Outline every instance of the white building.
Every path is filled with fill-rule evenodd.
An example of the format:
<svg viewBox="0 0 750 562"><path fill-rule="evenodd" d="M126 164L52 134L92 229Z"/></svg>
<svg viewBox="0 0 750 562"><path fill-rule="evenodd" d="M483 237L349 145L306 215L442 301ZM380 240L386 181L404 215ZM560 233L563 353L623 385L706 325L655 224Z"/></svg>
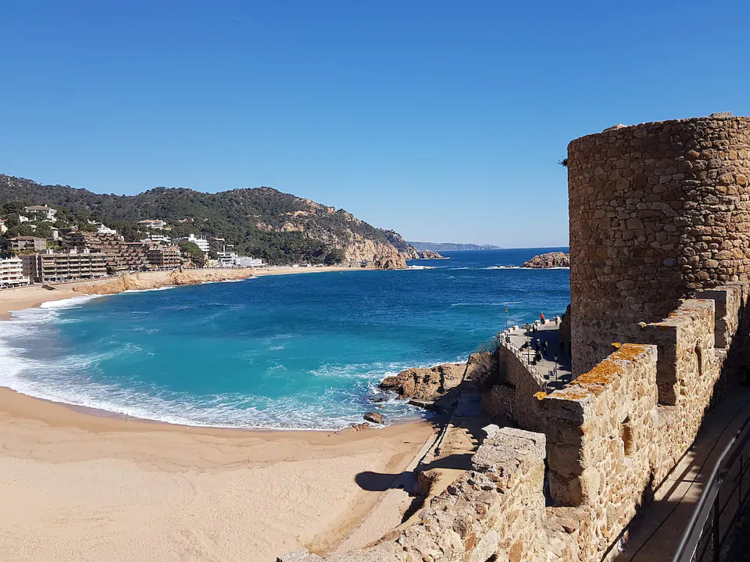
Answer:
<svg viewBox="0 0 750 562"><path fill-rule="evenodd" d="M102 234L107 234L116 235L117 233L118 232L114 229L108 227L103 224L99 224L97 228L97 233Z"/></svg>
<svg viewBox="0 0 750 562"><path fill-rule="evenodd" d="M162 220L142 220L138 221L138 225L146 228L153 229L162 229L166 226L166 222Z"/></svg>
<svg viewBox="0 0 750 562"><path fill-rule="evenodd" d="M237 256L235 262L236 266L241 267L261 267L265 265L264 260L246 256Z"/></svg>
<svg viewBox="0 0 750 562"><path fill-rule="evenodd" d="M39 216L44 220L50 222L54 222L57 210L46 206L40 206L36 205L34 206L26 206L24 209L27 213Z"/></svg>
<svg viewBox="0 0 750 562"><path fill-rule="evenodd" d="M19 214L18 219L19 217L19 223L31 222L29 221L31 220L27 217Z"/></svg>
<svg viewBox="0 0 750 562"><path fill-rule="evenodd" d="M168 245L172 243L171 238L165 235L159 234L153 234L148 235L148 237L141 240L142 243L151 244L158 244L163 243Z"/></svg>
<svg viewBox="0 0 750 562"><path fill-rule="evenodd" d="M6 220L4 219L0 219L0 234L2 234L6 233L8 229L6 225Z"/></svg>
<svg viewBox="0 0 750 562"><path fill-rule="evenodd" d="M23 275L23 271L22 260L19 258L0 259L0 287L11 287L29 284L29 278Z"/></svg>
<svg viewBox="0 0 750 562"><path fill-rule="evenodd" d="M204 253L209 253L209 242L203 237L195 237L195 235L191 233L187 238L182 238L179 240L185 240L185 241L194 243Z"/></svg>
<svg viewBox="0 0 750 562"><path fill-rule="evenodd" d="M235 267L237 260L238 255L234 252L223 251L221 252L217 252L218 263L217 266L220 267Z"/></svg>

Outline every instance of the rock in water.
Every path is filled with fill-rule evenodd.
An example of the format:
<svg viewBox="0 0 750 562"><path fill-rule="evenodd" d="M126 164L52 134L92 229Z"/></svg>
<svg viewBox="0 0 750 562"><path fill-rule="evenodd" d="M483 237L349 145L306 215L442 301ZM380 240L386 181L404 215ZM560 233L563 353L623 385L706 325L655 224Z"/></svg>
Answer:
<svg viewBox="0 0 750 562"><path fill-rule="evenodd" d="M434 400L461 383L466 368L464 364L457 364L449 363L430 368L413 368L404 370L395 376L387 377L380 384L381 389L397 392L401 398L413 398L419 400Z"/></svg>
<svg viewBox="0 0 750 562"><path fill-rule="evenodd" d="M403 269L407 269L406 259L403 254L398 253L379 257L373 262L373 266L377 269L390 270Z"/></svg>
<svg viewBox="0 0 750 562"><path fill-rule="evenodd" d="M428 250L423 250L419 255L420 259L441 259L446 260L450 258L448 258L443 256L439 253L434 251Z"/></svg>
<svg viewBox="0 0 750 562"><path fill-rule="evenodd" d="M369 412L364 415L364 419L370 422L383 425L383 422L384 416L381 414L373 412Z"/></svg>
<svg viewBox="0 0 750 562"><path fill-rule="evenodd" d="M523 267L528 268L545 268L566 267L570 267L570 258L569 254L562 252L551 252L535 256L535 257L523 264Z"/></svg>

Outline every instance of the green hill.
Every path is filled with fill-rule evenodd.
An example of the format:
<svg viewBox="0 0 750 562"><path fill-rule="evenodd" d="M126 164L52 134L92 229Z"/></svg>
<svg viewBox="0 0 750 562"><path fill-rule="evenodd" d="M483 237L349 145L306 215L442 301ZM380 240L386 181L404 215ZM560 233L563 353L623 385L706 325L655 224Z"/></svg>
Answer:
<svg viewBox="0 0 750 562"><path fill-rule="evenodd" d="M297 262L330 263L345 261L368 261L395 254L399 251L390 241L391 233L374 227L348 213L266 187L233 190L216 193L204 193L185 188L155 188L133 196L107 195L60 185L42 185L30 180L0 174L0 203L7 215L17 215L20 205L46 205L59 209L58 216L63 226L74 224L85 226L90 219L118 229L128 241L141 239L149 231L138 227L137 222L146 219L160 219L167 222L172 238L195 233L211 238L223 238L240 253L266 259L271 264L284 264ZM7 234L21 233L24 225L20 225Z"/></svg>

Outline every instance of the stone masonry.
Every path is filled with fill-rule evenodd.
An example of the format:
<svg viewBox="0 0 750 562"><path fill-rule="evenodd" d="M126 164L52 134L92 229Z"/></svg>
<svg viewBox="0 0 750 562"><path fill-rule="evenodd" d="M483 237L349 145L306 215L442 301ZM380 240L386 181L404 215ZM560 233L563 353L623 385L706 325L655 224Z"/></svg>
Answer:
<svg viewBox="0 0 750 562"><path fill-rule="evenodd" d="M572 141L568 147L571 271L572 343L575 375L589 370L610 353L610 342L622 341L637 332L637 322L657 322L678 306L679 299L691 296L697 290L749 279L750 271L750 118L721 116L649 123L629 127L619 126Z"/></svg>
<svg viewBox="0 0 750 562"><path fill-rule="evenodd" d="M391 533L369 548L322 559L304 550L279 557L282 562L487 562L491 561L580 562L611 560L627 537L629 524L692 445L706 413L748 361L750 278L750 186L750 118L714 117L619 127L571 142L569 149L571 236L571 338L576 380L548 395L535 371L510 346L499 346L495 371L481 403L498 424L519 426L491 431L472 459L472 467L422 511L418 523Z"/></svg>

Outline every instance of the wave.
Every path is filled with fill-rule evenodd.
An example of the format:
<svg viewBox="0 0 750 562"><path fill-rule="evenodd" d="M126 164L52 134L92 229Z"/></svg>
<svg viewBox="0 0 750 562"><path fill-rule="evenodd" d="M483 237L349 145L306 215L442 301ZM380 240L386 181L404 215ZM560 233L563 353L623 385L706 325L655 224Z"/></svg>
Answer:
<svg viewBox="0 0 750 562"><path fill-rule="evenodd" d="M410 265L409 265L406 269L413 270L426 270L435 269L435 267L433 266Z"/></svg>
<svg viewBox="0 0 750 562"><path fill-rule="evenodd" d="M74 308L79 307L86 302L109 295L82 295L80 296L70 297L70 298L51 301L47 301L41 304L39 308L47 310L54 309Z"/></svg>
<svg viewBox="0 0 750 562"><path fill-rule="evenodd" d="M533 271L556 270L569 270L569 267L555 267L539 268L527 267L512 265L496 265L487 267L481 269L490 270L520 270Z"/></svg>
<svg viewBox="0 0 750 562"><path fill-rule="evenodd" d="M482 307L484 306L495 307L499 307L520 304L520 301L510 301L506 302L496 302L484 303L480 302L472 303L452 303L450 306L452 307L467 306L478 306Z"/></svg>

